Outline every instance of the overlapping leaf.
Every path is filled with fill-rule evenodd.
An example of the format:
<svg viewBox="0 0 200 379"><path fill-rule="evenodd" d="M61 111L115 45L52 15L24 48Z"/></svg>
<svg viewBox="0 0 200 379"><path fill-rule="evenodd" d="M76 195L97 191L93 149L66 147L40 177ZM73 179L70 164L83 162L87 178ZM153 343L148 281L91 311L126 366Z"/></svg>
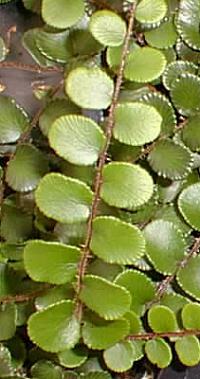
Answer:
<svg viewBox="0 0 200 379"><path fill-rule="evenodd" d="M83 108L90 109L106 109L111 103L114 87L112 79L108 76L105 72L98 68L94 68L78 67L70 72L66 79L65 86L66 92L72 101L79 106Z"/></svg>
<svg viewBox="0 0 200 379"><path fill-rule="evenodd" d="M113 206L121 208L125 208L131 210L135 209L146 203L151 197L153 193L153 181L151 177L146 170L138 165L131 164L127 163L114 162L105 166L103 172L103 183L101 192L101 196L106 203Z"/></svg>
<svg viewBox="0 0 200 379"><path fill-rule="evenodd" d="M151 142L157 138L160 133L161 127L162 118L155 108L149 105L144 104L135 102L136 103L127 103L119 104L115 112L115 126L113 134L116 139L123 143L134 146L140 146L145 144Z"/></svg>
<svg viewBox="0 0 200 379"><path fill-rule="evenodd" d="M109 263L128 264L133 264L137 258L141 257L144 253L145 247L145 242L143 236L141 232L137 227L127 223L123 222L116 218L112 217L99 217L94 220L93 225L93 231L91 244L91 248L95 255Z"/></svg>
<svg viewBox="0 0 200 379"><path fill-rule="evenodd" d="M83 281L83 287L80 294L80 298L83 302L89 308L95 312L101 317L107 320L113 320L117 319L122 316L130 309L131 297L128 291L120 286L112 283L104 279L97 276L91 275L86 275Z"/></svg>
<svg viewBox="0 0 200 379"><path fill-rule="evenodd" d="M42 212L48 217L52 218L60 222L65 223L71 223L83 221L87 219L89 215L89 211L92 200L92 192L84 183L57 173L52 173L46 175L40 182L35 194L36 200L37 205Z"/></svg>
<svg viewBox="0 0 200 379"><path fill-rule="evenodd" d="M72 315L73 311L73 303L70 301L64 300L53 305L48 307L43 310L32 314L28 321L28 332L30 339L42 349L51 352L57 352L62 351L68 348L72 348L78 342L79 338L80 326L76 318Z"/></svg>
<svg viewBox="0 0 200 379"><path fill-rule="evenodd" d="M152 222L146 226L144 230L144 234L146 242L146 253L148 257L154 266L156 270L162 273L167 274L172 274L175 272L178 261L179 262L183 259L185 252L186 246L182 234L172 222L162 220L158 220Z"/></svg>
<svg viewBox="0 0 200 379"><path fill-rule="evenodd" d="M78 248L61 244L54 242L47 242L38 240L34 240L27 243L24 252L24 262L26 271L33 280L42 282L46 282L54 284L63 284L67 282L71 282L74 278L76 273L77 267L80 257L80 252Z"/></svg>
<svg viewBox="0 0 200 379"><path fill-rule="evenodd" d="M51 128L48 136L50 145L56 152L60 156L65 159L74 164L83 165L91 165L97 160L100 153L103 148L105 142L105 138L103 132L97 124L92 120L83 116L70 115L66 116L62 116L56 120L53 124Z"/></svg>

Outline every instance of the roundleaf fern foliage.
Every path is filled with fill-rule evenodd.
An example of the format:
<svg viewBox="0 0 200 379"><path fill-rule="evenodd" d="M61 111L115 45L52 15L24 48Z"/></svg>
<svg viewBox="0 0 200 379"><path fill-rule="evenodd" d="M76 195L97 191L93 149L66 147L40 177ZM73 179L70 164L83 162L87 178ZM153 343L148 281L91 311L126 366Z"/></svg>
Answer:
<svg viewBox="0 0 200 379"><path fill-rule="evenodd" d="M22 44L34 61L32 65L23 65L17 62L9 63L6 58L8 51L5 36L0 37L0 69L24 69L37 72L57 73L58 82L55 86L35 88L33 92L42 105L36 115L31 117L12 96L0 95L1 210L0 289L0 377L29 377L62 379L66 378L111 379L111 374L138 370L137 360L148 359L154 367L165 368L172 362L175 351L183 365L192 366L200 363L200 258L199 254L200 244L200 132L199 128L200 106L200 83L198 66L200 50L199 22L200 0L165 1L161 0L122 1L70 0L23 0L24 7L39 14L44 24L26 31L22 39Z"/></svg>

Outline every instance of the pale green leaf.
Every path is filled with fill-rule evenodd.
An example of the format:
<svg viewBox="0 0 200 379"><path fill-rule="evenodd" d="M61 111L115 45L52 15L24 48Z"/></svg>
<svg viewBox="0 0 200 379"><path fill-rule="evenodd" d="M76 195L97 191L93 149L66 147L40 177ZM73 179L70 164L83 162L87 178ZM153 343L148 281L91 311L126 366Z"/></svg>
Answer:
<svg viewBox="0 0 200 379"><path fill-rule="evenodd" d="M47 66L52 66L53 64L53 62L48 59L48 58L41 54L37 47L36 40L38 33L41 30L38 28L34 28L28 30L23 34L22 41L23 46L28 52L37 64L44 67Z"/></svg>
<svg viewBox="0 0 200 379"><path fill-rule="evenodd" d="M46 175L40 182L35 194L36 203L39 208L46 216L54 219L60 222L65 223L71 223L84 221L88 218L91 204L92 200L92 192L84 183L74 179L65 176L58 173L52 173Z"/></svg>
<svg viewBox="0 0 200 379"><path fill-rule="evenodd" d="M200 304L196 303L188 303L190 304L186 304L182 310L182 315L181 313L183 325L185 329L187 329L200 330Z"/></svg>
<svg viewBox="0 0 200 379"><path fill-rule="evenodd" d="M80 18L82 18L84 14L84 1L82 0L68 0L66 5L66 0L57 0L55 4L55 0L42 0L42 16L45 22L53 27L63 29L68 28L72 26L78 22Z"/></svg>
<svg viewBox="0 0 200 379"><path fill-rule="evenodd" d="M116 284L111 283L105 279L92 275L85 275L83 282L83 286L80 294L80 298L86 306L95 312L101 317L107 320L113 320L118 318L124 315L128 311L130 307L131 299L129 292L125 289Z"/></svg>
<svg viewBox="0 0 200 379"><path fill-rule="evenodd" d="M49 102L42 113L39 119L39 125L42 132L45 136L48 136L49 131L52 125L56 119L62 116L69 114L74 114L79 112L79 111L78 107L69 100L64 98L59 98Z"/></svg>
<svg viewBox="0 0 200 379"><path fill-rule="evenodd" d="M115 372L124 372L128 370L132 367L133 363L134 348L130 341L121 341L123 342L119 342L113 346L106 350L105 350L103 354L104 360L106 364L109 369Z"/></svg>
<svg viewBox="0 0 200 379"><path fill-rule="evenodd" d="M103 170L103 183L101 191L101 196L105 202L112 206L121 208L125 208L129 210L133 210L139 207L147 202L151 197L153 193L153 182L152 178L147 171L138 165L128 163L124 163L112 162L105 166Z"/></svg>
<svg viewBox="0 0 200 379"><path fill-rule="evenodd" d="M153 24L162 20L166 14L167 10L167 5L165 0L154 0L153 2L150 0L141 0L137 6L136 11L136 19L142 23L146 23Z"/></svg>
<svg viewBox="0 0 200 379"><path fill-rule="evenodd" d="M59 63L65 63L72 57L71 50L71 44L69 40L69 31L67 30L57 33L50 33L40 28L36 34L36 44L38 48L42 55L43 55L49 59L55 61Z"/></svg>
<svg viewBox="0 0 200 379"><path fill-rule="evenodd" d="M200 344L198 338L195 336L184 336L176 341L175 345L175 349L178 356L181 362L186 366L193 366L197 365L200 361Z"/></svg>
<svg viewBox="0 0 200 379"><path fill-rule="evenodd" d="M148 312L148 321L149 325L153 331L157 333L170 332L174 332L178 330L178 327L176 317L173 311L169 308L163 305L153 305Z"/></svg>
<svg viewBox="0 0 200 379"><path fill-rule="evenodd" d="M103 148L105 142L105 138L102 130L94 121L89 118L83 116L75 115L67 115L56 119L51 128L48 136L50 145L56 152L60 156L65 159L74 164L81 165L91 165L96 162L100 153Z"/></svg>
<svg viewBox="0 0 200 379"><path fill-rule="evenodd" d="M181 193L178 200L178 206L181 213L186 221L187 222L195 229L200 230L200 183L195 183L185 188Z"/></svg>
<svg viewBox="0 0 200 379"><path fill-rule="evenodd" d="M73 368L81 366L87 359L88 355L88 354L85 348L80 346L76 346L74 349L70 349L66 350L63 351L58 354L59 361L61 365L67 368Z"/></svg>
<svg viewBox="0 0 200 379"><path fill-rule="evenodd" d="M172 222L161 220L156 220L147 225L144 230L144 235L146 242L146 252L147 256L154 266L156 270L164 274L173 274L176 270L177 265L184 257L186 246L182 233L179 230Z"/></svg>
<svg viewBox="0 0 200 379"><path fill-rule="evenodd" d="M152 106L136 102L134 103L126 103L128 102L118 105L115 111L115 125L113 133L114 137L121 142L129 145L136 146L141 146L154 140L159 136L161 129L162 118L156 109Z"/></svg>
<svg viewBox="0 0 200 379"><path fill-rule="evenodd" d="M91 349L95 349L99 350L106 349L110 347L128 335L129 331L129 322L124 319L119 320L107 321L98 318L92 315L84 323L82 330L82 335L84 343Z"/></svg>
<svg viewBox="0 0 200 379"><path fill-rule="evenodd" d="M160 25L158 28L148 31L144 33L146 41L151 46L160 49L166 49L172 47L175 43L177 39L177 34L176 29L173 23L172 19L168 20Z"/></svg>
<svg viewBox="0 0 200 379"><path fill-rule="evenodd" d="M34 240L28 242L25 248L24 253L24 263L26 271L31 278L35 281L44 282L55 284L63 284L69 282L73 280L76 274L78 263L80 259L80 250L75 247L69 246L55 242L47 242L39 240Z"/></svg>
<svg viewBox="0 0 200 379"><path fill-rule="evenodd" d="M145 347L145 351L150 362L156 365L160 368L164 368L170 365L170 364L172 360L172 354L171 349L168 343L166 343L164 339L158 338L146 342Z"/></svg>
<svg viewBox="0 0 200 379"><path fill-rule="evenodd" d="M139 314L143 314L144 312L144 305L149 302L152 301L155 295L155 290L154 285L150 278L146 277L148 276L136 270L127 270L118 275L118 276L115 281L116 283L117 284L127 289L131 295L132 299L131 308L133 310L137 313Z"/></svg>
<svg viewBox="0 0 200 379"><path fill-rule="evenodd" d="M72 348L78 342L80 335L80 325L79 323L73 314L73 303L70 301L62 301L48 307L41 311L32 314L28 321L28 333L31 340L42 349L46 351L53 352L57 352Z"/></svg>
<svg viewBox="0 0 200 379"><path fill-rule="evenodd" d="M126 79L137 82L142 83L147 83L156 79L160 77L160 75L164 72L166 64L166 59L163 53L159 50L149 47L143 47L139 49L136 49L128 55L125 68L124 75Z"/></svg>
<svg viewBox="0 0 200 379"><path fill-rule="evenodd" d="M126 31L126 25L123 19L115 13L111 11L107 10L103 10L93 13L90 19L89 28L93 36L102 44L106 46L118 46L122 44L125 37Z"/></svg>
<svg viewBox="0 0 200 379"><path fill-rule="evenodd" d="M96 218L93 223L93 230L91 244L91 248L94 254L105 261L109 263L128 264L134 264L135 260L143 255L145 250L145 241L141 231L137 227L127 223L123 222L117 218L104 216Z"/></svg>
<svg viewBox="0 0 200 379"><path fill-rule="evenodd" d="M114 89L114 85L112 79L103 71L99 68L94 68L78 67L71 71L67 77L65 81L65 88L66 92L72 101L79 106L83 108L92 109L106 109L111 103Z"/></svg>

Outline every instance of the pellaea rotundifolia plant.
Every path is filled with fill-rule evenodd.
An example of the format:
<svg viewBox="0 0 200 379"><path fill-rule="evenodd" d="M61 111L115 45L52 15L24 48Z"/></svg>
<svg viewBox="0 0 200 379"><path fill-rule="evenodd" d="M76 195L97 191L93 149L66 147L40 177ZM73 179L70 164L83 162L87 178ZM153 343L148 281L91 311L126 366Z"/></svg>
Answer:
<svg viewBox="0 0 200 379"><path fill-rule="evenodd" d="M35 96L41 100L41 107L32 119L13 98L4 95L3 88L0 97L1 212L0 289L0 378L107 379L116 373L134 372L135 363L143 359L160 368L166 368L176 356L186 367L200 363L200 255L200 182L199 178L200 156L200 80L199 75L200 35L199 30L200 0L143 0L139 1L103 0L23 0L24 7L41 15L44 26L30 29L23 34L22 44L36 62L30 65L10 61L5 40L0 37L0 68L58 73L60 79L55 86L35 89Z"/></svg>

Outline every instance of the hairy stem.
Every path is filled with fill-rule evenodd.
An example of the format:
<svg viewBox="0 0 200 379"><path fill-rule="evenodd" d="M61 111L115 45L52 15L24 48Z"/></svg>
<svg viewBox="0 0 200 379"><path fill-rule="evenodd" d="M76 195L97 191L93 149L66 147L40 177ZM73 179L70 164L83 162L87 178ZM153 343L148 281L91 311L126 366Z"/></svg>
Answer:
<svg viewBox="0 0 200 379"><path fill-rule="evenodd" d="M118 73L117 77L111 105L109 109L109 113L108 118L106 129L106 141L98 162L97 171L94 184L94 197L90 214L87 225L87 230L85 243L83 249L78 271L76 287L76 292L77 296L76 301L76 314L78 319L81 320L82 316L82 304L79 299L80 292L82 287L82 282L86 272L89 257L90 253L90 245L92 236L93 228L93 221L97 214L98 207L100 198L100 194L102 183L103 168L106 162L107 154L110 144L112 136L112 132L114 125L114 113L118 100L123 79L123 74L124 70L129 47L129 43L131 36L134 24L135 6L134 2L131 7L129 20L128 23L128 27L124 43L120 67Z"/></svg>
<svg viewBox="0 0 200 379"><path fill-rule="evenodd" d="M56 66L46 67L42 67L38 65L34 65L26 64L20 62L10 61L2 61L4 62L0 62L0 68L9 69L16 69L26 71L39 73L56 72L63 72L63 68L61 67Z"/></svg>
<svg viewBox="0 0 200 379"><path fill-rule="evenodd" d="M168 287L172 282L175 278L178 272L181 268L186 266L190 259L199 251L200 247L200 237L197 237L190 251L186 257L181 261L179 263L177 266L175 273L172 275L167 276L159 285L157 289L155 300L153 303L159 301L165 293Z"/></svg>
<svg viewBox="0 0 200 379"><path fill-rule="evenodd" d="M43 288L37 290L26 294L22 294L12 295L5 296L0 299L0 304L2 304L17 303L27 302L34 299L39 296L41 296L46 293L47 290L53 288L53 286L48 284L47 284L43 286Z"/></svg>
<svg viewBox="0 0 200 379"><path fill-rule="evenodd" d="M148 340L158 338L164 338L181 337L194 335L199 336L200 334L200 330L196 330L190 329L192 330L180 330L176 332L166 332L160 333L152 332L141 334L135 334L128 336L128 340Z"/></svg>

